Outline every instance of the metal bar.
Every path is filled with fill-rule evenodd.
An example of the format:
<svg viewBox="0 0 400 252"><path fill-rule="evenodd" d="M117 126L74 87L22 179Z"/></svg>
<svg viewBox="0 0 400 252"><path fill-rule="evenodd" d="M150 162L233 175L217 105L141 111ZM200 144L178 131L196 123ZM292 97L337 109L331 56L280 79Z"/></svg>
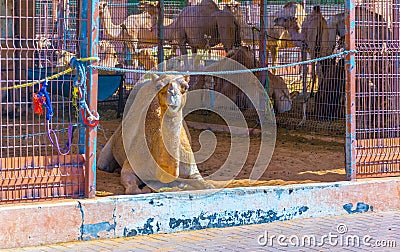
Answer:
<svg viewBox="0 0 400 252"><path fill-rule="evenodd" d="M355 180L356 176L356 157L355 153L356 139L356 122L355 117L356 113L355 96L356 91L355 84L355 54L347 54L345 63L346 75L346 87L345 85L346 94L346 153L345 157L346 161L346 180ZM355 9L354 0L345 0L346 16L346 25L345 46L346 50L355 50Z"/></svg>
<svg viewBox="0 0 400 252"><path fill-rule="evenodd" d="M267 12L268 6L268 0L264 0L260 1L260 40L259 44L260 44L259 50L260 58L260 66L265 68L268 64L267 60L266 62L267 56L266 48L267 42L267 38L268 16ZM269 96L269 85L267 75L267 71L262 71L261 74L261 83L268 94Z"/></svg>
<svg viewBox="0 0 400 252"><path fill-rule="evenodd" d="M161 64L164 60L163 40L163 36L164 24L163 26L164 20L164 0L160 0L158 6L158 30L158 49L157 47L158 55L157 57L158 61L158 65L162 68L158 70L162 71L163 69L163 65Z"/></svg>
<svg viewBox="0 0 400 252"><path fill-rule="evenodd" d="M81 40L81 57L88 57L97 56L98 37L99 11L98 0L86 0L82 2L82 17L80 34ZM96 184L96 155L97 133L97 127L86 127L85 142L85 167L86 171L85 176L85 196L90 198L95 196ZM88 80L87 84L88 106L91 111L97 111L98 81L98 71L94 69L89 68L87 74ZM96 64L96 62L92 62L92 64Z"/></svg>

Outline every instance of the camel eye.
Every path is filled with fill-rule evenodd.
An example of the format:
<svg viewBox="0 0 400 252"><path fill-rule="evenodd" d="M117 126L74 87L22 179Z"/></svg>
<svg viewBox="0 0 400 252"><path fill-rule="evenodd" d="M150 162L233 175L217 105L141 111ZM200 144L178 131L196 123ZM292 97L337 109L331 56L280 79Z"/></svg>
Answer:
<svg viewBox="0 0 400 252"><path fill-rule="evenodd" d="M186 83L182 83L181 86L182 93L185 92L187 92L189 89L189 85L185 82Z"/></svg>

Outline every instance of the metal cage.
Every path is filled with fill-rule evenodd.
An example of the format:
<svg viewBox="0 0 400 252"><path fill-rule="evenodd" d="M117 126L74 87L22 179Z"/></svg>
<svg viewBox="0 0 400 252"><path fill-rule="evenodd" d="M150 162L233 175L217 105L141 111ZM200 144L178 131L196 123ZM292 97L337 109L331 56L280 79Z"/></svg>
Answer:
<svg viewBox="0 0 400 252"><path fill-rule="evenodd" d="M0 148L0 202L10 202L91 196L94 192L93 158L87 154L93 152L94 146L90 144L96 136L91 129L83 127L79 114L73 103L73 82L76 75L76 71L43 81L45 79L68 68L71 58L89 57L92 45L90 28L94 15L91 11L95 7L87 8L93 1L61 0L57 1L41 0L32 1L12 0L1 0L0 5L0 18L1 36L0 53L1 75L0 79L1 87ZM92 77L88 81L88 102L91 109L96 109L96 98L91 95L95 89ZM82 7L90 12L81 13Z"/></svg>

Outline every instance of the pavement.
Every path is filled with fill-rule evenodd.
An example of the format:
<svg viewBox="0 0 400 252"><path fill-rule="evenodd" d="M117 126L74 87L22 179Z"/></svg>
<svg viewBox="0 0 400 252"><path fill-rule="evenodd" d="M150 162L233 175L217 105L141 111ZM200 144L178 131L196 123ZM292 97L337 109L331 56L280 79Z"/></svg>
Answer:
<svg viewBox="0 0 400 252"><path fill-rule="evenodd" d="M163 234L148 235L125 238L85 241L81 242L61 243L36 247L29 247L14 249L8 249L7 251L114 251L400 251L400 210L395 212L389 212L352 214L320 218L301 219L256 225L249 225L215 229L209 229Z"/></svg>

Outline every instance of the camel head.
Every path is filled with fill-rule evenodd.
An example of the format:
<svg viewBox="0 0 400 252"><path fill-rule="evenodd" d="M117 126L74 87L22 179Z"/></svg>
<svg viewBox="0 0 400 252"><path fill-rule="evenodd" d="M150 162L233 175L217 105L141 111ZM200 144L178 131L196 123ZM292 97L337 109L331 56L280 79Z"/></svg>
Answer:
<svg viewBox="0 0 400 252"><path fill-rule="evenodd" d="M278 17L274 19L274 25L282 27L286 29L294 29L298 30L301 28L298 26L298 22L297 17Z"/></svg>
<svg viewBox="0 0 400 252"><path fill-rule="evenodd" d="M273 16L275 17L274 22L275 26L279 26L287 28L294 28L298 27L301 28L303 22L305 17L306 17L306 13L302 4L295 2L289 2L284 5L282 9L274 13ZM294 25L294 22L296 22L297 26Z"/></svg>
<svg viewBox="0 0 400 252"><path fill-rule="evenodd" d="M155 82L156 88L158 91L158 98L159 104L161 108L166 114L170 116L174 116L182 112L182 108L183 108L186 102L186 97L189 86L189 76L175 75L160 75L162 76L152 75L152 81Z"/></svg>
<svg viewBox="0 0 400 252"><path fill-rule="evenodd" d="M142 11L148 12L152 17L155 16L155 17L158 16L158 1L154 2L146 1L140 1L138 5L138 9Z"/></svg>
<svg viewBox="0 0 400 252"><path fill-rule="evenodd" d="M103 15L105 11L106 6L107 8L108 3L106 2L99 2L99 15Z"/></svg>
<svg viewBox="0 0 400 252"><path fill-rule="evenodd" d="M37 49L43 49L48 48L52 45L50 41L51 40L46 37L40 35L36 35L36 43Z"/></svg>

